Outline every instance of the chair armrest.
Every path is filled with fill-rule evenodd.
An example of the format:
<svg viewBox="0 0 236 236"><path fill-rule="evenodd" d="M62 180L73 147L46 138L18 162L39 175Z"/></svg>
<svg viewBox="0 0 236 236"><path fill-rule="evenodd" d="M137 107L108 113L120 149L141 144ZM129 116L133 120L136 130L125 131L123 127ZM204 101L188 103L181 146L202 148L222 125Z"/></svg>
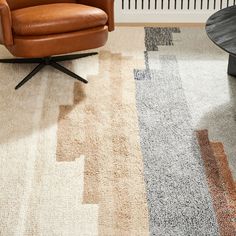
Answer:
<svg viewBox="0 0 236 236"><path fill-rule="evenodd" d="M0 42L5 45L8 46L13 45L12 26L11 14L10 9L6 1L7 0L0 0Z"/></svg>
<svg viewBox="0 0 236 236"><path fill-rule="evenodd" d="M77 0L78 3L86 5L93 6L99 8L103 10L107 13L108 17L108 23L107 21L109 31L113 31L114 29L114 0Z"/></svg>

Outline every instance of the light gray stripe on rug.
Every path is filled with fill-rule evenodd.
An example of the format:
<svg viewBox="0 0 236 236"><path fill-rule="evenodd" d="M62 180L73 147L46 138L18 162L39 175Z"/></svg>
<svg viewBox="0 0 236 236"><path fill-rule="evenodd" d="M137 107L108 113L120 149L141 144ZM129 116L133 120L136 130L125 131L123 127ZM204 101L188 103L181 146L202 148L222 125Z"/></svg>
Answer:
<svg viewBox="0 0 236 236"><path fill-rule="evenodd" d="M194 235L194 236L209 235L213 236L219 235L217 222L206 180L205 173L195 134L191 124L191 118L179 75L177 62L175 56L162 56L157 60L157 56L158 52L147 52L146 63L162 63L158 67L162 70L150 70L136 71L134 75L145 76L148 78L136 79L136 95L140 129L141 145L144 161L144 168L150 219L150 235L167 235L177 236Z"/></svg>

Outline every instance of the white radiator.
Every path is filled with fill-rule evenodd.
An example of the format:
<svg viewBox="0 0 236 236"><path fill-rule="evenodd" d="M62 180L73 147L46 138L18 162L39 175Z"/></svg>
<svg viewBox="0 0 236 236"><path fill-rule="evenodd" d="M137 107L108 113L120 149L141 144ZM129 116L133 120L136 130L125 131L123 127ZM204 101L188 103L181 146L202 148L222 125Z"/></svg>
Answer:
<svg viewBox="0 0 236 236"><path fill-rule="evenodd" d="M121 23L150 23L177 22L175 23L184 22L200 22L198 23L205 22L208 17L216 11L217 11L228 6L236 5L236 0L115 0L116 8L116 12L115 10L116 18L116 22Z"/></svg>

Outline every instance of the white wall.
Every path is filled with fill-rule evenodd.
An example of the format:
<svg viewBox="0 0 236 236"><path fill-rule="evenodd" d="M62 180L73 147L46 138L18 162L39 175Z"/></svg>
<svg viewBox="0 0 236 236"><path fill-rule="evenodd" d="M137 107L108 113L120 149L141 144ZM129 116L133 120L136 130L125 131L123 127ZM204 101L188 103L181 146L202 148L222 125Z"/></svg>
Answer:
<svg viewBox="0 0 236 236"><path fill-rule="evenodd" d="M220 9L229 6L234 5L236 1L232 0L115 0L115 7L116 23L148 23L177 22L175 23L184 22L190 23L193 22L200 22L198 23L206 22L207 18L215 12Z"/></svg>

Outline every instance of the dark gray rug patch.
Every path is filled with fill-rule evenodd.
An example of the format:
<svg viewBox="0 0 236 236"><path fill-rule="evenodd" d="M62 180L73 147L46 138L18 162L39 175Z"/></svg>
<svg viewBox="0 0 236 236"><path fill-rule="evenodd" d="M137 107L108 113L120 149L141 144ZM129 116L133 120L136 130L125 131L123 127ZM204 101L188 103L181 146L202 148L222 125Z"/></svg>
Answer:
<svg viewBox="0 0 236 236"><path fill-rule="evenodd" d="M148 53L146 50L144 53L145 61L145 65L146 69L144 70L142 70L134 69L134 76L135 80L150 80L151 78L150 73L149 62Z"/></svg>
<svg viewBox="0 0 236 236"><path fill-rule="evenodd" d="M178 28L172 27L174 28L159 28L149 27L145 27L145 42L146 50L149 51L158 51L158 46L164 46L168 45L169 46L173 45L173 33L180 33L180 29Z"/></svg>
<svg viewBox="0 0 236 236"><path fill-rule="evenodd" d="M134 72L134 76L135 80L150 80L151 78L150 74L150 70L136 70L135 68Z"/></svg>

